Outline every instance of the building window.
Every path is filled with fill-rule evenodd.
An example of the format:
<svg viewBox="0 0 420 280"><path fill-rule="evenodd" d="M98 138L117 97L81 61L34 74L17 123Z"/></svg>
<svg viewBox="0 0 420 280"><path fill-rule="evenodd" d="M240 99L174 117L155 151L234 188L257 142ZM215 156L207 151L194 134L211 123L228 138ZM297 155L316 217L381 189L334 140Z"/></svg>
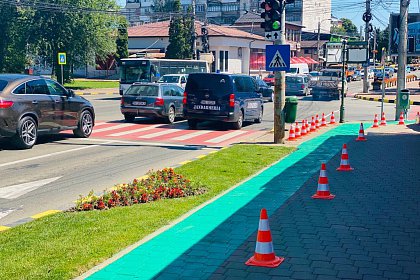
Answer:
<svg viewBox="0 0 420 280"><path fill-rule="evenodd" d="M228 67L228 62L229 58L228 51L219 51L219 68L220 72L228 72L229 68Z"/></svg>
<svg viewBox="0 0 420 280"><path fill-rule="evenodd" d="M229 54L228 56L228 51L225 51L225 64L224 71L227 72L229 71L228 67L228 63L229 59L228 60Z"/></svg>

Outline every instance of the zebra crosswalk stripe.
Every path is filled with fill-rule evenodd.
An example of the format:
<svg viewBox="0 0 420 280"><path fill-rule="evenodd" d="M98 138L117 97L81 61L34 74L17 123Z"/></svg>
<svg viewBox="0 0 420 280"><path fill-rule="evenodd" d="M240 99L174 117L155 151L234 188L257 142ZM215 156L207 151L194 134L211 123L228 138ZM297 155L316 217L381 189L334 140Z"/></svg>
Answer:
<svg viewBox="0 0 420 280"><path fill-rule="evenodd" d="M246 131L234 131L229 133L228 133L218 137L204 141L204 142L209 143L220 143L235 137L240 135L246 133Z"/></svg>
<svg viewBox="0 0 420 280"><path fill-rule="evenodd" d="M93 130L93 133L97 133L102 132L114 130L118 129L132 126L136 126L136 124L121 124L117 125L109 127L104 128L96 129Z"/></svg>
<svg viewBox="0 0 420 280"><path fill-rule="evenodd" d="M186 134L178 137L172 138L172 140L179 141L187 140L195 137L207 134L213 131L203 130L202 131L198 131Z"/></svg>
<svg viewBox="0 0 420 280"><path fill-rule="evenodd" d="M173 133L180 131L183 131L180 129L169 129L167 130L166 130L154 133L141 136L137 137L140 138L149 139Z"/></svg>
<svg viewBox="0 0 420 280"><path fill-rule="evenodd" d="M116 133L108 135L106 136L110 136L114 137L127 135L136 133L150 130L154 129L159 125L154 125L152 126L144 127L137 129L135 129L127 131Z"/></svg>

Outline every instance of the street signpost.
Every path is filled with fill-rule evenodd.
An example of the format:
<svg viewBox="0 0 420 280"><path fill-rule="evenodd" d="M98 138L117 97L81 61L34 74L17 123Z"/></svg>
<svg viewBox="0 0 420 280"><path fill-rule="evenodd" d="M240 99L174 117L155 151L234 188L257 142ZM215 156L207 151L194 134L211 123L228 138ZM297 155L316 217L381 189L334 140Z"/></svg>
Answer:
<svg viewBox="0 0 420 280"><path fill-rule="evenodd" d="M58 53L58 63L61 67L61 84L64 84L63 67L64 64L65 66L67 61L66 58L66 53L62 52L60 53Z"/></svg>

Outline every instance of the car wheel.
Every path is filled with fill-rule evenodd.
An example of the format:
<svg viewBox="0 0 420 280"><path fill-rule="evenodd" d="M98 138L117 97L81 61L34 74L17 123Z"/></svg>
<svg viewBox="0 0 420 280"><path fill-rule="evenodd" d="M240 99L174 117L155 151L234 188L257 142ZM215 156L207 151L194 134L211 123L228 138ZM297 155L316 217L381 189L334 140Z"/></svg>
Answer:
<svg viewBox="0 0 420 280"><path fill-rule="evenodd" d="M80 138L88 138L91 134L93 130L93 118L92 113L87 110L86 110L81 113L80 118L78 125L78 128L74 129L73 131L74 135Z"/></svg>
<svg viewBox="0 0 420 280"><path fill-rule="evenodd" d="M259 115L257 119L255 119L255 123L261 123L263 118L263 107L261 107L260 110Z"/></svg>
<svg viewBox="0 0 420 280"><path fill-rule="evenodd" d="M173 124L175 120L175 110L173 106L170 106L168 112L167 118L167 122L170 124Z"/></svg>
<svg viewBox="0 0 420 280"><path fill-rule="evenodd" d="M242 128L243 124L243 120L244 116L243 117L243 113L241 110L241 113L240 113L237 121L232 123L232 128L236 130L238 130Z"/></svg>
<svg viewBox="0 0 420 280"><path fill-rule="evenodd" d="M125 123L126 122L133 122L135 120L135 116L133 115L128 114L124 114Z"/></svg>
<svg viewBox="0 0 420 280"><path fill-rule="evenodd" d="M197 120L193 119L188 119L188 125L190 129L195 129L197 128L197 124L198 124Z"/></svg>
<svg viewBox="0 0 420 280"><path fill-rule="evenodd" d="M23 149L29 149L33 147L33 146L36 142L38 134L37 131L37 125L35 121L32 117L28 116L26 116L19 121L17 129L17 132L13 140L13 144L18 148Z"/></svg>

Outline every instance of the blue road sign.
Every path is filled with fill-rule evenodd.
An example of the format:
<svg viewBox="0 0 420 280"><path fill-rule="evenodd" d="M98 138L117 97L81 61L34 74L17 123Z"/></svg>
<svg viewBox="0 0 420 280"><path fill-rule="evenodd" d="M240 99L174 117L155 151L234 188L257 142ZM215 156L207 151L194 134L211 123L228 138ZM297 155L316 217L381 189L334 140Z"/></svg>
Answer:
<svg viewBox="0 0 420 280"><path fill-rule="evenodd" d="M290 66L290 45L266 45L266 70L269 71L284 71L289 70Z"/></svg>
<svg viewBox="0 0 420 280"><path fill-rule="evenodd" d="M66 63L66 53L58 53L58 64L61 65L65 65Z"/></svg>

